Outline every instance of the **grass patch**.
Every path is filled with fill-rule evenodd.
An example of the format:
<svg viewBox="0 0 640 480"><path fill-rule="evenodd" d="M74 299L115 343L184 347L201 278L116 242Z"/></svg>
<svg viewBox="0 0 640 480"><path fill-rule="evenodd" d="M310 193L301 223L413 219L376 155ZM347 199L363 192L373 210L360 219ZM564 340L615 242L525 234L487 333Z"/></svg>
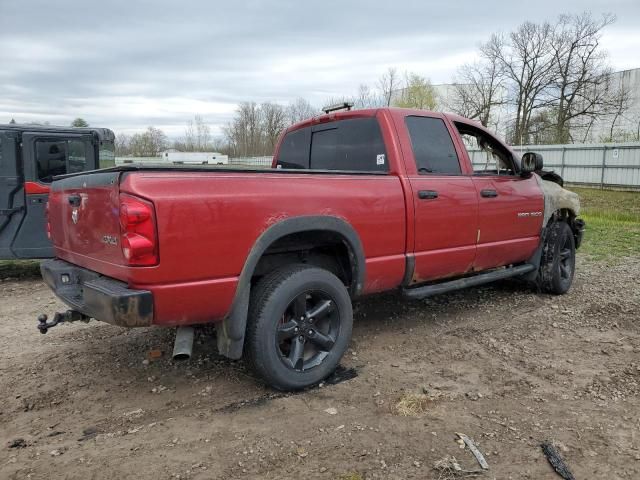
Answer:
<svg viewBox="0 0 640 480"><path fill-rule="evenodd" d="M31 260L10 260L6 261L0 261L0 279L11 278L39 278L40 274L39 261Z"/></svg>
<svg viewBox="0 0 640 480"><path fill-rule="evenodd" d="M396 403L395 410L399 415L406 416L418 416L427 411L432 399L425 394L406 394Z"/></svg>
<svg viewBox="0 0 640 480"><path fill-rule="evenodd" d="M359 473L349 473L347 474L342 475L338 478L341 480L364 480L364 477Z"/></svg>
<svg viewBox="0 0 640 480"><path fill-rule="evenodd" d="M585 214L581 216L586 221L586 228L584 236L583 244L579 252L587 255L597 260L606 260L618 257L640 256L640 222L618 220Z"/></svg>
<svg viewBox="0 0 640 480"><path fill-rule="evenodd" d="M623 220L636 222L640 222L640 192L603 190L592 188L587 188L569 187L568 189L578 194L580 198L582 213L594 217L603 217L618 220Z"/></svg>
<svg viewBox="0 0 640 480"><path fill-rule="evenodd" d="M115 167L115 160L101 159L100 158L99 164L99 168L101 169Z"/></svg>
<svg viewBox="0 0 640 480"><path fill-rule="evenodd" d="M586 221L586 227L583 244L580 252L597 260L609 260L631 256L640 256L640 192L632 192L603 190L587 188L569 188L580 196L582 210L580 216Z"/></svg>

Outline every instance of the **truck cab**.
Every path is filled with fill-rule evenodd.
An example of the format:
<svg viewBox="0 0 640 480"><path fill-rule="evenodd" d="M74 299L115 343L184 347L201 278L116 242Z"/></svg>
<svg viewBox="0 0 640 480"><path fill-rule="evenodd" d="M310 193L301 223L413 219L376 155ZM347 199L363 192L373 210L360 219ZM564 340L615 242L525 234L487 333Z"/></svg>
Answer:
<svg viewBox="0 0 640 480"><path fill-rule="evenodd" d="M113 165L114 155L114 135L111 130L103 128L80 128L9 124L0 126L0 259L34 259L54 257L54 252L45 227L45 211L51 184L54 176L91 170Z"/></svg>

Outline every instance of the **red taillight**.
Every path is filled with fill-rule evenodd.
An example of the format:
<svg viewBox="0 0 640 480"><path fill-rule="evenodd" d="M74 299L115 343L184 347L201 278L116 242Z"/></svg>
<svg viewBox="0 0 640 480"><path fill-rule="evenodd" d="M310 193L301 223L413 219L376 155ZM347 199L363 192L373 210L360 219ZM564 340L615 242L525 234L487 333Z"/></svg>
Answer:
<svg viewBox="0 0 640 480"><path fill-rule="evenodd" d="M120 209L119 213L121 232L121 245L123 254L129 265L136 266L150 266L158 263L158 253L154 211L151 203L133 196L120 194Z"/></svg>

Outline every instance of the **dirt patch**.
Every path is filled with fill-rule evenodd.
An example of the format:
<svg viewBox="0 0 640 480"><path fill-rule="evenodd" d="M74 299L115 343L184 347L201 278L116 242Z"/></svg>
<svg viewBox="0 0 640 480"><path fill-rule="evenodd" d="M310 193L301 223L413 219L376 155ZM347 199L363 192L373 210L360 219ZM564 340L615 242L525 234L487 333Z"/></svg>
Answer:
<svg viewBox="0 0 640 480"><path fill-rule="evenodd" d="M158 329L123 329L100 323L62 325L43 336L36 331L36 316L63 308L39 280L0 282L0 478L114 479L135 476L139 479L282 478L439 478L443 472L433 467L441 459L454 458L462 470L477 470L476 459L456 442L456 431L470 436L485 456L491 469L478 478L558 479L540 448L542 442L554 443L576 478L634 479L640 477L640 323L640 258L631 258L619 265L580 262L574 289L563 298L536 294L514 281L439 296L420 302L405 302L399 295L389 294L363 299L356 304L353 342L343 362L348 379L293 395L282 395L261 386L241 364L216 356L214 337L207 331L198 332L192 360L175 364L169 357L174 332ZM401 416L395 407L402 398L426 399L417 415ZM158 360L148 358L151 349L164 352Z"/></svg>

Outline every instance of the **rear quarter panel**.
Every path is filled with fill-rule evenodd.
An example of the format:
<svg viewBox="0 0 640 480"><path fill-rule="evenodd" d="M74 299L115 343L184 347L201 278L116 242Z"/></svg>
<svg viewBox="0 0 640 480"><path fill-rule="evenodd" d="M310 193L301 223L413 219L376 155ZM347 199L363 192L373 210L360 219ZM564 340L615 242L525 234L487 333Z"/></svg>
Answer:
<svg viewBox="0 0 640 480"><path fill-rule="evenodd" d="M112 276L126 280L132 287L153 290L157 324L178 324L221 319L228 311L235 293L239 276L249 253L258 237L272 225L288 218L306 215L322 215L339 217L354 227L363 245L366 261L365 294L396 287L403 278L406 224L404 198L398 177L390 175L360 175L276 173L138 172L125 175L121 182L120 191L151 199L155 206L159 239L160 262L157 267L131 268L113 267Z"/></svg>

